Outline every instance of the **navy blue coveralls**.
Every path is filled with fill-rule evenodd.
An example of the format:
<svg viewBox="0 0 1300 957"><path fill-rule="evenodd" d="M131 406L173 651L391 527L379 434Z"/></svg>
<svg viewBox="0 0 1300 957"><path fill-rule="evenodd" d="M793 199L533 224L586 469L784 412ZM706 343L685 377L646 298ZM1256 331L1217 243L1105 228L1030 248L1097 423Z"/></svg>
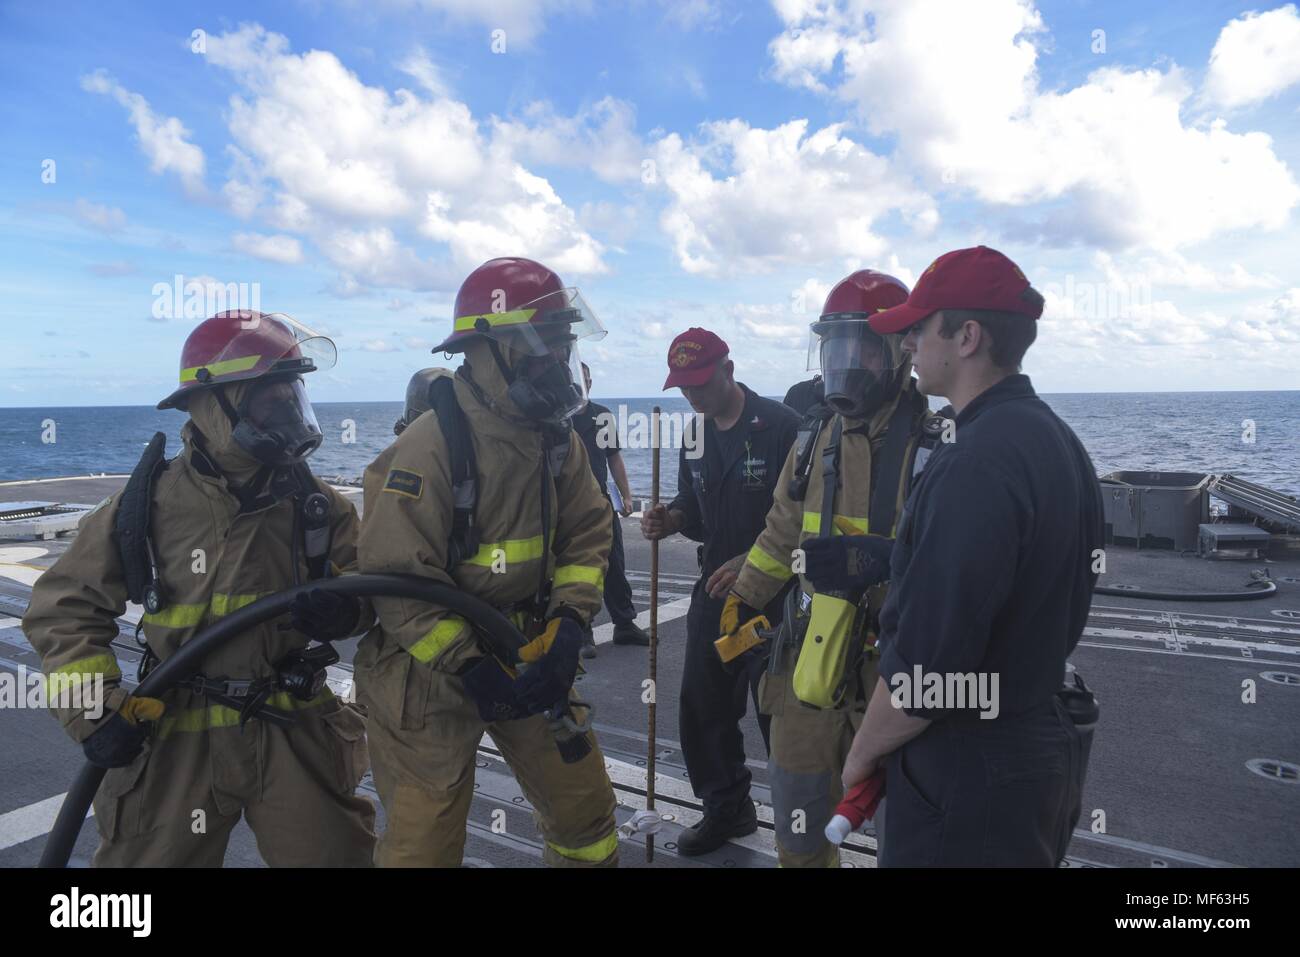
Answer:
<svg viewBox="0 0 1300 957"><path fill-rule="evenodd" d="M1081 740L1055 693L1062 687L1066 659L1078 642L1086 622L1095 581L1095 551L1104 547L1102 499L1092 462L1076 436L1035 393L1027 376L1013 374L979 395L956 418L955 441L937 447L907 501L891 557L892 585L881 613L880 674L892 691L896 674L997 675L998 717L982 720L976 707L904 708L935 723L886 759L886 799L879 862L883 866L970 865L1056 866L1064 856L1079 812L1070 797L1081 784Z"/></svg>
<svg viewBox="0 0 1300 957"><path fill-rule="evenodd" d="M680 738L690 781L707 814L731 815L749 796L750 776L739 723L746 713L748 695L756 696L763 662L746 655L745 665L730 671L723 667L713 644L720 635L720 616L725 599L710 599L704 586L709 578L727 560L746 555L765 526L776 483L798 430L799 416L779 402L760 397L741 384L746 399L742 415L722 439L711 420L697 434L704 454L688 459L685 446L679 456L678 493L668 508L685 513L684 536L703 543L699 550L701 574L693 589L687 620L687 637L679 708ZM785 594L784 589L764 611L774 626L780 622ZM757 715L766 747L770 719ZM723 462L720 447L733 450Z"/></svg>

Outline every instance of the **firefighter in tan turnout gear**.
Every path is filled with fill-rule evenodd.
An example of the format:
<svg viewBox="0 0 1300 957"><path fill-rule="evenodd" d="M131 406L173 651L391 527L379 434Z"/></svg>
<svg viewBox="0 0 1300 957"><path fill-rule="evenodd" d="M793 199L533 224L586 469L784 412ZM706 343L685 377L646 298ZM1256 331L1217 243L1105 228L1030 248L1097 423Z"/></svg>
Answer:
<svg viewBox="0 0 1300 957"><path fill-rule="evenodd" d="M612 533L612 508L594 480L582 441L573 439L569 418L586 403L576 339L605 332L575 289L565 289L556 274L530 259L491 260L472 272L456 295L453 333L433 351L464 353L460 369L430 379L428 407L367 470L360 565L363 572L412 574L455 585L511 616L530 641L521 651L519 673L492 654L467 621L441 607L401 599L375 598L380 624L364 638L355 660L360 700L366 705L376 784L388 818L375 860L382 866L458 866L462 861L478 743L484 731L492 736L534 810L545 841L545 861L556 866L612 866L617 863L616 800L584 708L571 693L586 626L599 609Z"/></svg>
<svg viewBox="0 0 1300 957"><path fill-rule="evenodd" d="M181 454L166 462L159 432L126 487L87 515L69 549L35 584L23 625L52 687L104 688L102 710L74 697L53 703L58 718L94 764L110 768L93 802L101 839L96 866L221 866L231 831L244 814L265 861L273 866L367 866L372 860L374 807L354 793L368 763L362 716L324 687L325 665L338 658L327 642L346 637L374 619L366 603L316 590L301 595L287 621L270 621L234 639L202 662L201 674L159 700L131 696L113 650L128 599L144 604L142 671L168 657L209 624L266 594L354 568L359 521L350 502L312 477L304 462L322 440L300 375L334 365L335 345L286 317L231 311L201 322L184 344L179 387L158 406L188 411Z"/></svg>
<svg viewBox="0 0 1300 957"><path fill-rule="evenodd" d="M894 277L861 269L834 286L812 331L809 367L823 371L825 398L807 411L798 438L785 463L763 531L752 548L724 608L718 649L723 658L768 651L768 665L759 689L760 708L772 717L769 768L779 862L783 867L838 866L838 851L823 835L842 793L840 772L876 681L875 618L884 599L891 536L924 444L925 431L940 421L928 414L925 400L914 388L900 336L879 337L867 325L869 315L907 300L908 289ZM801 588L791 591L782 625L763 649L755 627L766 622L757 614L797 572ZM869 534L872 548L847 554L828 545L831 536ZM844 584L849 579L874 583L866 590ZM841 573L837 562L855 565Z"/></svg>

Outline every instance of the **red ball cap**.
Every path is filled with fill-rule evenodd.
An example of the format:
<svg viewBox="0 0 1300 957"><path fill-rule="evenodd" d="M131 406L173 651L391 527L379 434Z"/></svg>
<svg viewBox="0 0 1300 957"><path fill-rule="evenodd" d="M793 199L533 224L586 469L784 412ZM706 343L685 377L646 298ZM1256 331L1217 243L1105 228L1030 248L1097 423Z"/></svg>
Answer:
<svg viewBox="0 0 1300 957"><path fill-rule="evenodd" d="M669 348L667 360L670 373L663 386L664 390L676 387L701 385L708 381L717 365L729 352L727 344L715 334L702 328L692 327L675 338Z"/></svg>
<svg viewBox="0 0 1300 957"><path fill-rule="evenodd" d="M902 332L936 311L946 309L970 309L1017 313L1036 320L1041 316L1043 306L1042 297L1035 295L1025 296L1031 285L1018 267L1002 253L985 246L950 251L938 258L925 270L905 303L875 314L869 318L870 327L881 335Z"/></svg>

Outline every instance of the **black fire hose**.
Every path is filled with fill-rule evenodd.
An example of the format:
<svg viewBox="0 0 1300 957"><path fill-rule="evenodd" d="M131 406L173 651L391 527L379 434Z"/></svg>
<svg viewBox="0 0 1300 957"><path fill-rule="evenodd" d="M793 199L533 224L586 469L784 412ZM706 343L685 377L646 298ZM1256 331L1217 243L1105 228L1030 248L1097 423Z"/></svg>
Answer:
<svg viewBox="0 0 1300 957"><path fill-rule="evenodd" d="M1264 598L1278 591L1276 583L1270 580L1261 580L1247 585L1244 589L1237 591L1215 592L1164 592L1135 588L1125 588L1110 586L1098 586L1094 588L1094 594L1116 596L1151 600L1219 602L1252 600Z"/></svg>
<svg viewBox="0 0 1300 957"><path fill-rule="evenodd" d="M504 616L488 603L453 587L414 576L372 574L343 576L313 581L264 597L226 616L190 640L150 672L133 693L137 696L158 698L197 673L202 661L223 645L249 629L287 613L296 595L319 588L346 595L398 597L438 604L470 621L495 655L507 664L518 664L518 649L525 641L520 631ZM94 797L107 771L87 762L70 788L46 843L38 866L45 868L66 867ZM557 742L563 752L566 744Z"/></svg>

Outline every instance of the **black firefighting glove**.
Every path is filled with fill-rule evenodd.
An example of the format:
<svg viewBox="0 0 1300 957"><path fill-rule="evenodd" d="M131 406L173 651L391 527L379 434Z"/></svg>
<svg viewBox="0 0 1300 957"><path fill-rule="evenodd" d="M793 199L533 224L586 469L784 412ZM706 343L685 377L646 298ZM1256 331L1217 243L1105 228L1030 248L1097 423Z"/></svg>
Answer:
<svg viewBox="0 0 1300 957"><path fill-rule="evenodd" d="M127 766L139 755L149 734L147 723L161 717L164 709L163 702L157 699L132 696L126 700L120 710L111 714L82 743L84 753L88 761L95 766L109 769Z"/></svg>
<svg viewBox="0 0 1300 957"><path fill-rule="evenodd" d="M292 628L309 637L321 642L330 642L350 637L356 630L359 623L361 607L359 599L354 596L341 594L322 588L313 588L296 596L291 606L290 623Z"/></svg>
<svg viewBox="0 0 1300 957"><path fill-rule="evenodd" d="M875 535L843 535L807 539L801 545L805 558L805 575L817 591L845 593L873 586L890 578L890 556L894 543L893 539Z"/></svg>
<svg viewBox="0 0 1300 957"><path fill-rule="evenodd" d="M483 720L489 723L525 718L529 714L520 702L515 690L513 676L509 674L494 656L488 654L461 676L467 693L474 701Z"/></svg>
<svg viewBox="0 0 1300 957"><path fill-rule="evenodd" d="M575 680L585 636L585 624L578 613L562 606L548 622L543 633L520 649L519 656L529 667L514 681L514 688L520 702L530 714L540 713L568 701L568 693Z"/></svg>

